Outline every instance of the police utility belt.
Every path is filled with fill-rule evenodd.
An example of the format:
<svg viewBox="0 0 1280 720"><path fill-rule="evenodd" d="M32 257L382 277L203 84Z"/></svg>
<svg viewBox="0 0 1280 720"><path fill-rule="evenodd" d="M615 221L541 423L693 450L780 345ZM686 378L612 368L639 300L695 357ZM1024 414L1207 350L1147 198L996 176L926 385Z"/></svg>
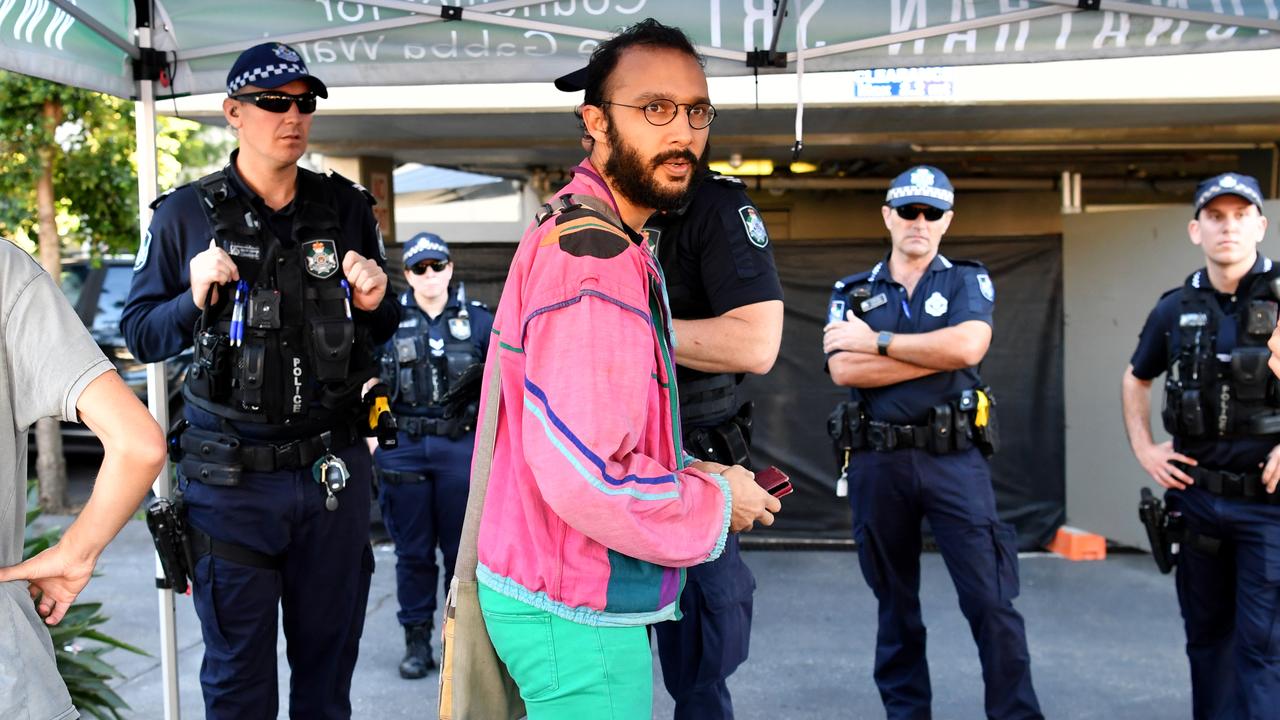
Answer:
<svg viewBox="0 0 1280 720"><path fill-rule="evenodd" d="M184 420L179 422L169 436L170 457L179 467L184 477L210 485L221 486L239 486L244 472L270 472L310 467L330 453L351 446L362 434L354 422L340 424L327 431L308 437L277 444L250 444L237 437L191 426Z"/></svg>
<svg viewBox="0 0 1280 720"><path fill-rule="evenodd" d="M848 453L865 450L884 452L906 449L920 449L939 455L964 451L976 446L988 458L998 450L999 438L994 408L996 403L988 387L963 391L955 400L932 407L924 424L894 424L869 418L861 401L852 400L841 403L828 419L828 432L834 443L839 463L847 464Z"/></svg>
<svg viewBox="0 0 1280 720"><path fill-rule="evenodd" d="M1194 480L1194 486L1216 496L1232 499L1237 499L1271 505L1280 505L1280 493L1267 493L1260 472L1238 473L1222 470L1216 470L1188 465L1174 460L1175 465Z"/></svg>
<svg viewBox="0 0 1280 720"><path fill-rule="evenodd" d="M429 435L436 436L458 437L473 429L474 419L467 416L439 417L438 418L398 414L396 418L399 429L413 438Z"/></svg>

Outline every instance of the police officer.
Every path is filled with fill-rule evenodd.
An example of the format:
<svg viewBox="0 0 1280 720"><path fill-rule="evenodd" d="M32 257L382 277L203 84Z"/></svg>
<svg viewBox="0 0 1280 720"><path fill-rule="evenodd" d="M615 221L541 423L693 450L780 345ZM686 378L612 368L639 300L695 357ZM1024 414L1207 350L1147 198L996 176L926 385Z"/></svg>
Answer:
<svg viewBox="0 0 1280 720"><path fill-rule="evenodd" d="M978 262L948 259L937 251L953 217L954 190L946 175L935 167L917 166L894 178L881 211L893 245L888 256L869 270L838 280L831 297L823 341L833 382L854 389L839 413L849 457L847 467L855 537L864 578L879 601L879 624L874 675L889 719L930 717L931 692L919 598L922 517L927 518L958 594L961 610L970 624L984 671L986 715L991 718L1042 718L1032 683L1023 619L1011 603L1018 593L1016 542L1012 528L998 519L986 455L994 451L995 427L991 396L981 383L977 369L991 343L994 288L986 268Z"/></svg>
<svg viewBox="0 0 1280 720"><path fill-rule="evenodd" d="M751 405L738 398L737 387L744 373L765 374L771 369L779 351L783 321L782 293L765 224L739 179L710 174L702 179L690 202L679 212L655 215L646 226L647 241L660 262L666 281L676 338L677 377L684 450L697 458L723 464L750 466ZM726 680L748 656L755 579L740 555L737 535L730 535L723 555L716 561L689 568L681 603L682 620L655 625L664 683L675 701L675 719L708 720L734 717Z"/></svg>
<svg viewBox="0 0 1280 720"><path fill-rule="evenodd" d="M1167 508L1181 513L1183 529L1177 561L1177 592L1183 616L1192 681L1194 718L1273 718L1280 703L1280 636L1275 629L1280 607L1280 495L1275 492L1280 473L1280 387L1266 367L1270 354L1265 344L1276 326L1278 267L1256 250L1268 226L1261 209L1262 193L1254 177L1229 172L1202 182L1196 190L1189 236L1204 253L1205 266L1191 274L1181 287L1165 292L1149 316L1122 382L1124 419L1133 452L1147 474L1166 489ZM1150 431L1150 386L1161 373L1166 374L1163 422L1173 441L1155 444Z"/></svg>
<svg viewBox="0 0 1280 720"><path fill-rule="evenodd" d="M447 244L437 235L421 232L405 244L404 273L410 288L399 297L403 315L394 339L384 347L382 377L391 390L391 404L400 431L395 449L377 449L374 458L380 481L379 501L385 525L395 545L399 621L405 630L406 653L398 669L402 678L421 679L434 667L430 643L439 574L436 559L437 544L444 557L446 585L453 573L465 511L482 365L488 348L494 316L478 301L467 302L461 282L451 291L453 268Z"/></svg>
<svg viewBox="0 0 1280 720"><path fill-rule="evenodd" d="M291 678L289 711L292 718L349 718L349 692L374 564L367 537L372 473L369 453L360 440L368 425L360 397L361 385L377 374L376 348L395 333L400 309L387 295L380 236L367 191L339 176L314 174L295 165L305 149L317 97L327 97L327 90L289 46L266 42L242 52L228 75L224 117L240 138L225 168L162 197L136 260L133 284L122 317L122 329L132 353L146 363L170 358L194 343L194 359L184 383L185 417L170 436L195 557L193 597L206 648L200 675L208 718L276 718L278 702L276 658L277 606L282 608Z"/></svg>

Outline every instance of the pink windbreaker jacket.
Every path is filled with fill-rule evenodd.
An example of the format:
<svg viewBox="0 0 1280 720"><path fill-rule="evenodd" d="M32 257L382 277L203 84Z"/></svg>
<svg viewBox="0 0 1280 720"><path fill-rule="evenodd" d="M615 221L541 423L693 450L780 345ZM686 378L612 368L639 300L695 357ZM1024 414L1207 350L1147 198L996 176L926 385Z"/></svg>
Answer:
<svg viewBox="0 0 1280 720"><path fill-rule="evenodd" d="M715 559L724 548L731 515L730 489L724 478L689 468L681 447L669 316L659 267L649 251L622 230L581 206L529 226L516 252L496 314L487 363L501 363L500 405L490 477L479 531L477 580L497 592L578 623L602 626L636 626L677 618L685 567ZM558 195L591 195L616 209L610 191L586 160Z"/></svg>

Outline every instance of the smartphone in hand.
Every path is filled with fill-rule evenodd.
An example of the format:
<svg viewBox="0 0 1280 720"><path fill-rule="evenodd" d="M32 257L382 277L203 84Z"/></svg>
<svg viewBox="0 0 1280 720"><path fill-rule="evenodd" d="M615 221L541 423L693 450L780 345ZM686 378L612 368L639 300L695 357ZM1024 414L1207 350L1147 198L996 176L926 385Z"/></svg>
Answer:
<svg viewBox="0 0 1280 720"><path fill-rule="evenodd" d="M795 487L790 483L789 477L775 466L771 466L755 474L754 479L760 486L776 498L781 498L792 493Z"/></svg>

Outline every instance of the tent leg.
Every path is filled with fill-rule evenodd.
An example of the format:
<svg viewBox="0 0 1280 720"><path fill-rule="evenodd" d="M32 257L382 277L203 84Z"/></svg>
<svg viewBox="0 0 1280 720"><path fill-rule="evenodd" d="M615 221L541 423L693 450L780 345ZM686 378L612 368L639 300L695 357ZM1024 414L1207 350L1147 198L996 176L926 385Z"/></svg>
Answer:
<svg viewBox="0 0 1280 720"><path fill-rule="evenodd" d="M153 80L138 80L138 99L135 105L139 212L140 227L145 237L151 216L150 205L157 195L155 86ZM173 590L161 588L158 592L164 719L178 720L180 713L177 667L177 648L175 602ZM163 430L169 428L167 378L164 362L147 364L148 405L150 410ZM153 485L155 496L167 498L171 495L170 479L170 464L166 460ZM151 48L151 27L138 27L136 32L139 48ZM156 578L163 578L163 573L158 557L155 558Z"/></svg>

